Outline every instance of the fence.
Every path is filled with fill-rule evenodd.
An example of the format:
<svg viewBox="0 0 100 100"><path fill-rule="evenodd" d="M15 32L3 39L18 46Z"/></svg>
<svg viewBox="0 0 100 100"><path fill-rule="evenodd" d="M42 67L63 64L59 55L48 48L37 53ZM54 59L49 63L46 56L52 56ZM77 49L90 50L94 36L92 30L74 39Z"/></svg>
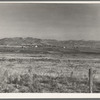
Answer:
<svg viewBox="0 0 100 100"><path fill-rule="evenodd" d="M93 69L91 67L89 70L89 92L92 93L93 87Z"/></svg>
<svg viewBox="0 0 100 100"><path fill-rule="evenodd" d="M93 78L94 72L93 68L90 68L89 71L89 76L88 74L89 80L89 93L93 93Z"/></svg>
<svg viewBox="0 0 100 100"><path fill-rule="evenodd" d="M71 85L75 91L73 92L77 91L75 92L86 93L100 93L100 79L99 81L100 77L100 70L99 70L95 68L90 68L84 71L82 68L81 72L81 74L79 69L79 74L76 74L76 72L74 70L70 72L69 81L70 81L72 85Z"/></svg>

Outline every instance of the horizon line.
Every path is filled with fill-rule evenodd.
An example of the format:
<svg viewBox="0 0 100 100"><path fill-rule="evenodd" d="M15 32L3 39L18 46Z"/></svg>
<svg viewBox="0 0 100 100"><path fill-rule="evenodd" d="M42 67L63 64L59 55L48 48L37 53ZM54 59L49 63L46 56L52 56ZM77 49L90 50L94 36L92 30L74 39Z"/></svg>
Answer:
<svg viewBox="0 0 100 100"><path fill-rule="evenodd" d="M50 40L63 41L100 41L100 40L96 40L90 39L92 40L82 39L65 39L61 40L52 38L44 38L32 37L28 36L30 37L23 37L19 36L21 37L4 37L0 38L1 39L8 39L13 38L11 39L16 38L24 38L22 39L29 38L37 39L46 40Z"/></svg>

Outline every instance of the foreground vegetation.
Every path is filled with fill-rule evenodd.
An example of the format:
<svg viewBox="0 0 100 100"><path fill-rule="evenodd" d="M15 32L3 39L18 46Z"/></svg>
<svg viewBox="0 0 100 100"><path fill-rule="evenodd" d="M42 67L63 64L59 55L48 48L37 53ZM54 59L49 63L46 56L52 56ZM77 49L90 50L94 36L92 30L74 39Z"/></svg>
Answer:
<svg viewBox="0 0 100 100"><path fill-rule="evenodd" d="M10 75L9 77L8 72L7 70L6 70L3 75L2 80L0 84L0 92L3 93L89 93L89 85L88 78L84 78L83 80L83 78L79 79L73 76L67 77L69 76L63 76L65 75L55 77L47 76L42 76L31 73L31 70L28 70L28 73L24 73L23 75L13 74L15 75ZM93 92L99 92L100 90L100 83L98 82L94 82L93 88Z"/></svg>
<svg viewBox="0 0 100 100"><path fill-rule="evenodd" d="M78 92L80 93L83 92L81 93L85 92L85 93L89 92L88 89L88 79L85 79L79 80L73 77L67 77L63 76L57 77L44 76L40 76L35 74L31 74L29 73L22 75L18 75L14 74L16 75L7 76L7 70L5 73L5 77L0 85L0 92L3 93L7 93L11 92L9 93L13 92L13 93L17 92L28 93L26 92L34 93L38 92L39 93L56 93L54 92L63 93L69 93Z"/></svg>
<svg viewBox="0 0 100 100"><path fill-rule="evenodd" d="M61 55L55 54L57 55L45 54L19 54L1 53L0 56L0 92L3 93L46 93L89 93L89 85L88 70L90 67L95 68L93 78L94 76L93 83L93 92L95 93L100 92L100 59L99 61L100 56L99 55L71 54L64 55L60 54Z"/></svg>

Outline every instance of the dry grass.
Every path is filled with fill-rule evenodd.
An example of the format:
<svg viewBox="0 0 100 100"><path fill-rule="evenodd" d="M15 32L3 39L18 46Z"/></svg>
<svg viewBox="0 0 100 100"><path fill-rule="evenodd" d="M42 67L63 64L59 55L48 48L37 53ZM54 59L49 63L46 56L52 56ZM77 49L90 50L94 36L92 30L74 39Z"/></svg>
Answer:
<svg viewBox="0 0 100 100"><path fill-rule="evenodd" d="M87 93L89 92L88 75L88 69L91 67L96 68L94 69L98 70L95 74L94 81L93 92L100 92L100 83L99 79L100 75L99 68L100 70L100 64L99 55L98 57L89 55L88 57L84 55L69 54L67 55L60 55L42 54L19 54L3 54L5 55L1 55L0 62L0 92L3 93L8 92L6 93L13 92L24 92L29 93L27 92L50 93L56 93L54 92L63 93Z"/></svg>
<svg viewBox="0 0 100 100"><path fill-rule="evenodd" d="M6 80L3 80L3 81L0 86L0 92L4 93L15 92L22 92L26 93L24 92L28 93L26 92L33 93L37 93L35 92L41 93L45 92L45 93L49 92L47 93L53 93L57 92L60 93L58 92L62 93L77 92L83 92L87 93L88 91L88 86L86 81L84 80L85 81L81 80L78 80L75 78L60 76L62 77L58 77L42 76L34 74L27 73L27 74L20 75L16 74L8 76L6 76Z"/></svg>

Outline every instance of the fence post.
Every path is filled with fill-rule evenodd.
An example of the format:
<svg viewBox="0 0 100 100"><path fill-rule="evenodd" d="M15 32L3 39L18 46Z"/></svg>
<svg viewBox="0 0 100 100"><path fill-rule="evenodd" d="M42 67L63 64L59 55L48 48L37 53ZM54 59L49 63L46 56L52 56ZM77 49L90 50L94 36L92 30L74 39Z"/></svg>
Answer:
<svg viewBox="0 0 100 100"><path fill-rule="evenodd" d="M92 93L93 89L93 69L91 67L89 70L89 93Z"/></svg>

